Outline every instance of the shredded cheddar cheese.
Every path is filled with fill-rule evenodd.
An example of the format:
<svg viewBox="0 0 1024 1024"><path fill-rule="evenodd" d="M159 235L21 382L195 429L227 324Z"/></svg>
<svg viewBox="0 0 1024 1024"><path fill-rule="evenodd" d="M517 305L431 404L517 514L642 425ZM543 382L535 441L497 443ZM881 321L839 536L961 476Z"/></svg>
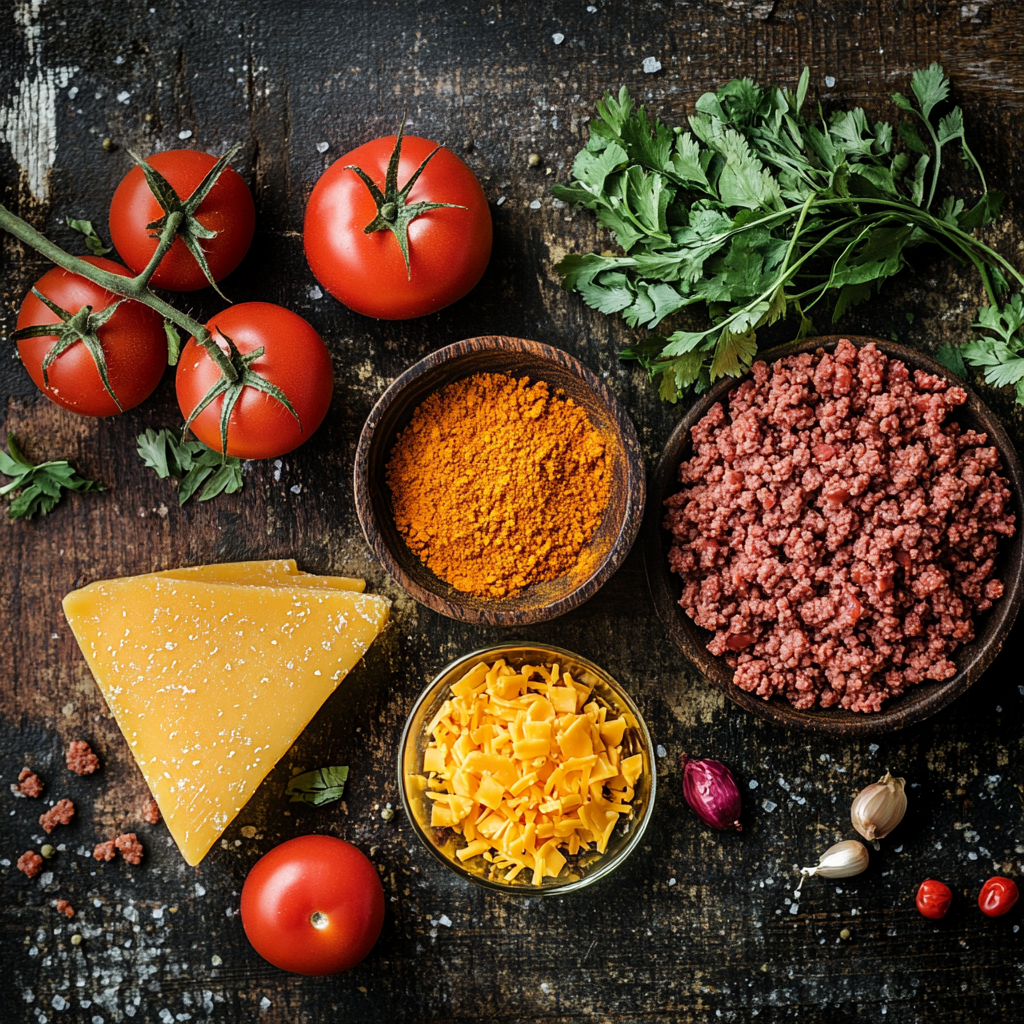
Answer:
<svg viewBox="0 0 1024 1024"><path fill-rule="evenodd" d="M539 886L546 876L558 876L570 857L588 849L604 853L620 815L631 816L636 783L643 770L642 754L623 756L623 737L637 722L628 712L616 717L607 705L592 697L592 689L561 672L559 664L513 668L500 659L493 664L479 663L451 687L450 693L426 728L430 739L424 753L423 776L418 778L431 805L430 825L455 830L467 843L454 854L462 863L481 856L504 881L512 881L524 870L532 872L532 883Z"/></svg>

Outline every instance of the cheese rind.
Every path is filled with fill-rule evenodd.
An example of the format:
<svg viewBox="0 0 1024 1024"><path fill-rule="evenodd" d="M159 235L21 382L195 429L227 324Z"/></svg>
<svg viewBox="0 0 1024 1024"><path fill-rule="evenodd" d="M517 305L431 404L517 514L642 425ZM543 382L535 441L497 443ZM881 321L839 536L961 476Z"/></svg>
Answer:
<svg viewBox="0 0 1024 1024"><path fill-rule="evenodd" d="M66 616L98 684L147 781L171 833L190 866L198 863L386 624L390 605L386 599L345 590L302 586L244 585L155 574L95 583L67 595L63 603Z"/></svg>
<svg viewBox="0 0 1024 1024"><path fill-rule="evenodd" d="M336 576L319 576L298 570L295 559L277 559L223 563L164 570L149 575L186 580L190 579L208 582L232 583L243 585L288 586L299 585L316 589L333 589L348 590L362 593L365 589L365 580Z"/></svg>

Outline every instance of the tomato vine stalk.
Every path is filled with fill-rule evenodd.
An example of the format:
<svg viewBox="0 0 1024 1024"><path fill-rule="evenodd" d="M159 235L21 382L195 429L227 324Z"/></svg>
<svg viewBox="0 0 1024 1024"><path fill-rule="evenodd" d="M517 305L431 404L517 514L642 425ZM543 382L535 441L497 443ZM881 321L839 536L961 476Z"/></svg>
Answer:
<svg viewBox="0 0 1024 1024"><path fill-rule="evenodd" d="M65 270L87 279L113 293L149 306L170 322L188 332L209 355L226 381L233 382L238 379L238 371L229 356L216 342L207 328L155 294L149 287L149 281L163 258L172 246L179 231L184 214L177 210L169 214L161 230L157 247L147 266L134 277L126 277L109 272L67 252L0 203L0 228L17 238ZM176 353L169 353L169 363L176 363Z"/></svg>

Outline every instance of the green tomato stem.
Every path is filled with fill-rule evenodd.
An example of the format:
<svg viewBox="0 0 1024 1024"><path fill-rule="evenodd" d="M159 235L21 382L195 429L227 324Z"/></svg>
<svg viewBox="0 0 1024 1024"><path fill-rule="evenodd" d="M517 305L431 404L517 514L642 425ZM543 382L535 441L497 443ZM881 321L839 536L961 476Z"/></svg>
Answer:
<svg viewBox="0 0 1024 1024"><path fill-rule="evenodd" d="M226 380L236 381L238 374L230 359L215 342L207 328L153 293L147 285L160 261L173 244L181 215L176 213L169 216L152 259L144 270L135 277L124 277L105 270L68 253L0 203L0 227L66 270L89 280L112 293L137 301L152 308L168 320L190 333L211 357Z"/></svg>

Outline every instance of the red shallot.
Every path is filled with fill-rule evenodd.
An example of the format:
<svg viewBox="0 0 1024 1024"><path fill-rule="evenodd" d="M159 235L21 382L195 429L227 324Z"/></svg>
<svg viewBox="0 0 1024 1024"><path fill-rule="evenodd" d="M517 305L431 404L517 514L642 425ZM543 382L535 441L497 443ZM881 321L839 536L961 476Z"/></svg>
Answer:
<svg viewBox="0 0 1024 1024"><path fill-rule="evenodd" d="M684 797L689 805L703 822L715 829L743 831L739 820L741 812L741 799L738 787L729 769L719 761L711 759L693 759L684 753L681 759Z"/></svg>

